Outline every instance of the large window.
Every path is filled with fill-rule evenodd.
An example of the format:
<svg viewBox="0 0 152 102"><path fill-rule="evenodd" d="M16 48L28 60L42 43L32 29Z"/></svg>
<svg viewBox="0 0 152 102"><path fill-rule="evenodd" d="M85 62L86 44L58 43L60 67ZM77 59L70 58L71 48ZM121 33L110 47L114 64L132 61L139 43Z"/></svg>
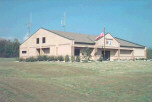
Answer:
<svg viewBox="0 0 152 102"><path fill-rule="evenodd" d="M22 51L22 54L26 54L27 52L26 51Z"/></svg>
<svg viewBox="0 0 152 102"><path fill-rule="evenodd" d="M39 38L37 38L36 41L37 44L39 44Z"/></svg>
<svg viewBox="0 0 152 102"><path fill-rule="evenodd" d="M44 53L45 54L49 54L50 52L50 48L42 48L42 49Z"/></svg>
<svg viewBox="0 0 152 102"><path fill-rule="evenodd" d="M42 38L42 43L45 43L46 41L45 37Z"/></svg>

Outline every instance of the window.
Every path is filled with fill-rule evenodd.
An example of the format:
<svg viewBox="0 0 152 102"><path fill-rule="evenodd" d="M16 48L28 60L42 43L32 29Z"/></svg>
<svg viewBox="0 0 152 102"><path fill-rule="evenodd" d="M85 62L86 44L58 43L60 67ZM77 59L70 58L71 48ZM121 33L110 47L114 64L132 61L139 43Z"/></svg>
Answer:
<svg viewBox="0 0 152 102"><path fill-rule="evenodd" d="M109 45L112 45L112 41L109 41Z"/></svg>
<svg viewBox="0 0 152 102"><path fill-rule="evenodd" d="M42 43L45 43L46 41L44 36L42 39Z"/></svg>
<svg viewBox="0 0 152 102"><path fill-rule="evenodd" d="M22 54L26 54L26 51L22 51Z"/></svg>
<svg viewBox="0 0 152 102"><path fill-rule="evenodd" d="M42 49L44 53L45 54L49 54L50 52L50 48L42 48Z"/></svg>
<svg viewBox="0 0 152 102"><path fill-rule="evenodd" d="M79 56L80 54L80 49L75 49L75 56Z"/></svg>
<svg viewBox="0 0 152 102"><path fill-rule="evenodd" d="M39 38L37 38L36 43L39 44Z"/></svg>
<svg viewBox="0 0 152 102"><path fill-rule="evenodd" d="M106 43L108 45L112 45L112 41L111 40L107 40Z"/></svg>

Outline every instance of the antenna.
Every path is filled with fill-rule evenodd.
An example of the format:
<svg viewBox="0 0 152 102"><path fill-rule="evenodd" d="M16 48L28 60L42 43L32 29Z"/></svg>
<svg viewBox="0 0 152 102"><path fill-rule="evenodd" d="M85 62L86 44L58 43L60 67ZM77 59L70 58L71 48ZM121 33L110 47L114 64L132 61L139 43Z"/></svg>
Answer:
<svg viewBox="0 0 152 102"><path fill-rule="evenodd" d="M66 18L66 16L65 11L63 17L61 21L61 25L63 28L65 32L66 22L65 16Z"/></svg>
<svg viewBox="0 0 152 102"><path fill-rule="evenodd" d="M28 29L27 37L31 36L30 35L31 26L32 20L32 14L31 12L27 25L27 31Z"/></svg>

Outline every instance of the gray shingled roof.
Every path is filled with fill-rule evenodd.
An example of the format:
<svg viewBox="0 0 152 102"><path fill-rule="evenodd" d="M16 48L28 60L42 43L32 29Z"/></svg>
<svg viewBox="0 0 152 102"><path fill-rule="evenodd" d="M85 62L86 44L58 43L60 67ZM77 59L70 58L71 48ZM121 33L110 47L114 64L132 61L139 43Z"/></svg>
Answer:
<svg viewBox="0 0 152 102"><path fill-rule="evenodd" d="M59 35L67 38L70 39L74 40L76 42L89 43L94 43L94 41L96 37L95 35L82 34L76 33L67 32L61 31L50 30L50 31Z"/></svg>
<svg viewBox="0 0 152 102"><path fill-rule="evenodd" d="M56 34L64 37L75 41L77 43L89 43L94 44L95 42L94 41L97 36L98 35L93 35L83 34L77 33L67 32L61 31L51 30L47 30L49 31ZM116 40L117 41L120 43L120 46L133 47L145 47L143 46L138 44L128 41L118 38L114 37Z"/></svg>
<svg viewBox="0 0 152 102"><path fill-rule="evenodd" d="M116 41L120 43L120 47L121 46L134 47L145 47L143 46L138 44L128 41L118 38L115 37L116 40L118 40Z"/></svg>

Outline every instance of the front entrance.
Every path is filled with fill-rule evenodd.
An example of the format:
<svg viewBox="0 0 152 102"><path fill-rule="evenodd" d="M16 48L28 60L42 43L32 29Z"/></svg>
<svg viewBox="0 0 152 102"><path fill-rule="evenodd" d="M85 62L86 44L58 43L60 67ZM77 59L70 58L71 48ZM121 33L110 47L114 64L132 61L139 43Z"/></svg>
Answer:
<svg viewBox="0 0 152 102"><path fill-rule="evenodd" d="M105 57L104 55L104 51L102 51L102 55L105 61L106 60L110 60L110 51L105 51Z"/></svg>

